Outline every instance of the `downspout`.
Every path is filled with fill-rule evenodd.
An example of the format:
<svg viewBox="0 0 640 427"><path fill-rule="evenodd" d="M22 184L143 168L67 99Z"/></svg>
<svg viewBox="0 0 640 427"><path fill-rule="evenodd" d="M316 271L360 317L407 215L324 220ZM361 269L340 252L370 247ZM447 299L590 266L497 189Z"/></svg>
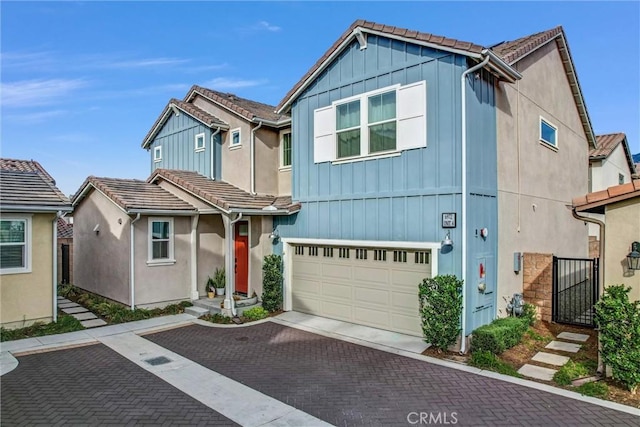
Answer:
<svg viewBox="0 0 640 427"><path fill-rule="evenodd" d="M256 128L251 129L250 148L250 184L251 188L250 192L252 195L256 195L255 186L255 132L262 127L263 122L261 120Z"/></svg>
<svg viewBox="0 0 640 427"><path fill-rule="evenodd" d="M130 287L130 294L131 310L135 309L135 253L134 225L140 218L142 214L138 213L135 219L132 220L130 224Z"/></svg>
<svg viewBox="0 0 640 427"><path fill-rule="evenodd" d="M222 128L218 127L215 132L211 134L211 139L210 137L211 143L210 165L211 169L210 178L215 181L214 166L214 152L215 136L220 133L221 129Z"/></svg>
<svg viewBox="0 0 640 427"><path fill-rule="evenodd" d="M599 298L603 295L604 287L605 247L605 223L599 220L592 218L581 216L577 214L575 207L571 209L573 217L581 221L597 224L599 227L600 236L599 251L599 258L600 260L598 274L599 285L598 294ZM601 356L602 344L600 340L600 335L598 332L598 363L597 372L601 375L605 376L605 368Z"/></svg>
<svg viewBox="0 0 640 427"><path fill-rule="evenodd" d="M192 219L191 236L191 300L194 301L199 299L199 294L197 288L197 274L198 270L197 255L197 230L199 219L199 214L195 214Z"/></svg>
<svg viewBox="0 0 640 427"><path fill-rule="evenodd" d="M232 293L232 283L235 284L235 277L232 281L232 273L235 268L234 262L233 227L234 224L242 219L243 214L239 213L235 219L231 220L229 216L224 216L226 228L226 237L225 241L227 246L226 251L225 264L225 277L226 285L224 305L224 309L230 309L233 317L237 315L234 301Z"/></svg>
<svg viewBox="0 0 640 427"><path fill-rule="evenodd" d="M462 222L462 278L464 281L462 288L461 340L460 353L464 354L466 350L466 289L468 285L466 278L467 272L467 181L467 158L466 121L466 76L483 67L489 62L490 58L488 55L483 61L462 73L461 78L461 101L462 163L462 208L461 212Z"/></svg>
<svg viewBox="0 0 640 427"><path fill-rule="evenodd" d="M57 267L58 257L58 249L57 238L58 240L57 225L58 219L63 217L66 214L61 211L58 211L53 221L52 233L53 241L52 247L53 251L53 257L52 255L53 265L52 281L53 295L52 301L53 307L53 322L57 322L57 286L58 282L57 277L58 271Z"/></svg>

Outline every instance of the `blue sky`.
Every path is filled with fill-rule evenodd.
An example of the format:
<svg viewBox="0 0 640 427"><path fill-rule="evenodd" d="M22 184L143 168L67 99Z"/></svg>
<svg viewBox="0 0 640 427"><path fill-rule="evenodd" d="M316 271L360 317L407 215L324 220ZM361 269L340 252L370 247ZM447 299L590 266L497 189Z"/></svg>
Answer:
<svg viewBox="0 0 640 427"><path fill-rule="evenodd" d="M37 160L56 178L62 192L73 194L88 175L146 179L149 174L149 154L140 147L142 140L170 98L182 98L193 83L275 105L354 20L360 18L488 45L563 25L596 133L626 132L633 153L640 152L640 2L392 2L231 2L1 2L1 156Z"/></svg>

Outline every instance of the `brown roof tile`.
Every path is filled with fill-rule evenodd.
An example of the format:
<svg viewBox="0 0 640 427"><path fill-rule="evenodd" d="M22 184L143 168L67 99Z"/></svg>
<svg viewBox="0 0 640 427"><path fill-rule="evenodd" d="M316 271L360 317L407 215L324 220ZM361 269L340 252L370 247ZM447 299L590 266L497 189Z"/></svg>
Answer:
<svg viewBox="0 0 640 427"><path fill-rule="evenodd" d="M136 211L196 211L195 207L164 189L156 185L141 180L129 179L102 178L90 176L85 181L76 194L73 199L74 206L81 202L89 188L92 187L98 190L127 212Z"/></svg>
<svg viewBox="0 0 640 427"><path fill-rule="evenodd" d="M504 42L491 48L494 52L500 56L509 64L511 64L527 54L542 44L562 33L563 31L561 25L552 29L530 35L511 41Z"/></svg>
<svg viewBox="0 0 640 427"><path fill-rule="evenodd" d="M20 160L16 159L0 158L0 170L9 171L34 172L39 173L47 179L55 184L55 180L48 173L37 161L31 160Z"/></svg>
<svg viewBox="0 0 640 427"><path fill-rule="evenodd" d="M573 199L573 206L577 211L582 212L586 211L591 212L602 212L606 205L636 197L640 197L640 179L635 179L631 182L620 185L611 187L606 190L590 193L585 196L578 197Z"/></svg>
<svg viewBox="0 0 640 427"><path fill-rule="evenodd" d="M34 161L10 159L0 159L0 204L4 210L9 210L23 206L39 210L55 211L59 210L68 211L71 207L69 199L55 186L55 181L38 162Z"/></svg>
<svg viewBox="0 0 640 427"><path fill-rule="evenodd" d="M590 160L595 160L606 159L618 145L622 143L628 165L632 175L637 172L637 168L634 164L633 159L626 137L625 133L614 133L610 134L598 135L596 137L597 144L597 148L591 150L589 154Z"/></svg>
<svg viewBox="0 0 640 427"><path fill-rule="evenodd" d="M300 209L300 205L292 203L290 197L277 197L266 195L258 195L254 196L247 192L226 182L218 180L213 180L195 172L178 170L156 169L147 182L153 182L159 177L177 185L215 206L224 210L260 210L267 207L272 206L279 210L286 210L290 212L295 212Z"/></svg>
<svg viewBox="0 0 640 427"><path fill-rule="evenodd" d="M64 218L58 218L57 223L57 228L58 238L73 238L73 226L72 224L67 222Z"/></svg>

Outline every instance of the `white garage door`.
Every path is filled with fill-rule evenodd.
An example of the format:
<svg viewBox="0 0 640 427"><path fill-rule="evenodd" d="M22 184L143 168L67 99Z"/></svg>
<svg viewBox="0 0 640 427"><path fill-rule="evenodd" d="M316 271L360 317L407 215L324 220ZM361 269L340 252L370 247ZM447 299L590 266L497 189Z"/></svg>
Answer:
<svg viewBox="0 0 640 427"><path fill-rule="evenodd" d="M292 306L293 310L374 327L418 336L422 336L421 325L419 315L418 286L425 277L431 277L431 254L429 250L418 250L344 247L315 245L294 245L292 260Z"/></svg>

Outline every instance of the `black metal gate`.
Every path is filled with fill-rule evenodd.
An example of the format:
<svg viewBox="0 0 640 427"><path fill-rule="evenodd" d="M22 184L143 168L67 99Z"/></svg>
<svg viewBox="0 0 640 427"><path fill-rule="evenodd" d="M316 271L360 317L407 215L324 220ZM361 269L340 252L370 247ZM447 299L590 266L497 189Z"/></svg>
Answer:
<svg viewBox="0 0 640 427"><path fill-rule="evenodd" d="M61 244L62 253L61 260L62 267L62 271L61 284L68 284L70 281L70 255L69 250L70 248L68 244Z"/></svg>
<svg viewBox="0 0 640 427"><path fill-rule="evenodd" d="M595 327L594 318L594 306L598 299L599 291L599 258L589 259L566 258L553 257L553 283L552 306L552 318L553 322L582 326Z"/></svg>

